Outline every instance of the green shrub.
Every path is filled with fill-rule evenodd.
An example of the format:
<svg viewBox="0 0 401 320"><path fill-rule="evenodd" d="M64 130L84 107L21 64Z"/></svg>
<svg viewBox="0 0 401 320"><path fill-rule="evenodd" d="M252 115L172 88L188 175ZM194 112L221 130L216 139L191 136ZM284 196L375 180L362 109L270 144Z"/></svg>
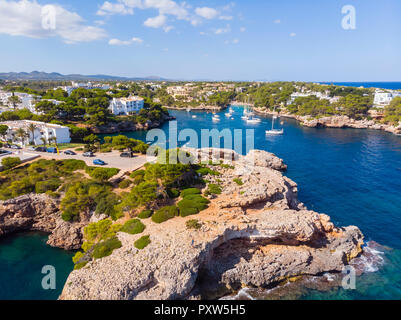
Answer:
<svg viewBox="0 0 401 320"><path fill-rule="evenodd" d="M88 167L87 166L86 171L89 175L91 177L96 180L101 181L103 182L108 180L115 175L119 173L120 170L115 168L106 168L92 167Z"/></svg>
<svg viewBox="0 0 401 320"><path fill-rule="evenodd" d="M45 193L48 191L55 191L60 187L61 183L60 179L56 178L52 178L54 179L44 180L46 181L40 181L35 184L35 192L39 194L41 193Z"/></svg>
<svg viewBox="0 0 401 320"><path fill-rule="evenodd" d="M244 184L242 180L239 178L234 178L233 180L237 185L242 186Z"/></svg>
<svg viewBox="0 0 401 320"><path fill-rule="evenodd" d="M89 261L83 261L85 262L78 263L74 265L74 270L78 270L84 267L85 267L88 262Z"/></svg>
<svg viewBox="0 0 401 320"><path fill-rule="evenodd" d="M166 206L156 211L152 216L152 221L156 223L161 223L173 218L178 215L178 210L176 206Z"/></svg>
<svg viewBox="0 0 401 320"><path fill-rule="evenodd" d="M134 242L134 246L138 249L140 250L143 249L151 243L149 235L142 237L136 241Z"/></svg>
<svg viewBox="0 0 401 320"><path fill-rule="evenodd" d="M179 189L175 188L168 188L167 191L168 196L171 198L176 198L180 196L180 192Z"/></svg>
<svg viewBox="0 0 401 320"><path fill-rule="evenodd" d="M193 194L194 195L189 195L187 196L177 204L180 212L180 216L185 217L187 216L196 214L203 210L205 210L208 206L209 200L199 195Z"/></svg>
<svg viewBox="0 0 401 320"><path fill-rule="evenodd" d="M222 192L222 190L220 186L216 184L209 184L208 186L207 193L210 194L221 194Z"/></svg>
<svg viewBox="0 0 401 320"><path fill-rule="evenodd" d="M122 245L121 241L116 237L114 237L101 242L100 242L94 246L94 249L92 253L92 257L96 259L98 259L111 255L114 249L119 249Z"/></svg>
<svg viewBox="0 0 401 320"><path fill-rule="evenodd" d="M119 188L121 189L125 189L129 187L131 185L132 181L127 179L124 180L119 183Z"/></svg>
<svg viewBox="0 0 401 320"><path fill-rule="evenodd" d="M122 227L120 231L131 234L138 234L143 232L145 228L145 226L140 220L136 219L132 219L132 220L127 221Z"/></svg>
<svg viewBox="0 0 401 320"><path fill-rule="evenodd" d="M139 170L132 172L130 175L131 178L136 178L138 176L142 176L142 178L145 174L145 170Z"/></svg>
<svg viewBox="0 0 401 320"><path fill-rule="evenodd" d="M95 242L101 240L105 240L116 236L116 233L121 230L121 225L117 224L113 224L111 220L107 219L100 221L96 223L91 223L87 226L84 229L84 233L85 239L89 240L91 242Z"/></svg>
<svg viewBox="0 0 401 320"><path fill-rule="evenodd" d="M202 226L202 225L198 220L194 219L190 220L189 219L186 223L187 230L188 229L192 229L199 230Z"/></svg>
<svg viewBox="0 0 401 320"><path fill-rule="evenodd" d="M4 169L4 170L8 170L17 166L21 164L21 161L19 157L5 157L7 158L3 158L1 163Z"/></svg>
<svg viewBox="0 0 401 320"><path fill-rule="evenodd" d="M188 188L190 189L185 189L181 192L180 196L184 198L185 196L190 195L197 194L201 194L201 191L199 189L195 188Z"/></svg>
<svg viewBox="0 0 401 320"><path fill-rule="evenodd" d="M219 172L206 167L203 167L196 170L196 171L199 175L203 176L210 175L217 176L222 174Z"/></svg>
<svg viewBox="0 0 401 320"><path fill-rule="evenodd" d="M153 211L151 210L143 210L138 216L138 218L142 219L146 219L151 217L153 213Z"/></svg>

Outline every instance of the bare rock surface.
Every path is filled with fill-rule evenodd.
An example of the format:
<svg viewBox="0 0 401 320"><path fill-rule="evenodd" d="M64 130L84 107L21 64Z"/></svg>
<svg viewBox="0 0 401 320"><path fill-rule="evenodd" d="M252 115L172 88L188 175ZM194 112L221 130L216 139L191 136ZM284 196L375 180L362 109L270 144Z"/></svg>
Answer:
<svg viewBox="0 0 401 320"><path fill-rule="evenodd" d="M197 215L184 218L178 217L157 225L149 219L144 221L146 228L143 234L135 235L119 232L117 235L123 245L109 256L91 261L84 267L70 274L59 299L191 299L199 296L216 298L241 286L267 286L304 274L314 275L329 271L339 271L362 251L363 235L357 227L336 228L328 216L307 210L297 199L297 185L278 171L281 161L268 153L259 150L248 157L237 156L232 168L219 168L222 193L212 200L209 208ZM144 235L150 235L151 244L141 250L135 249L134 242ZM202 225L199 230L187 229L186 222L191 219L197 219ZM242 179L242 184L232 183L235 177Z"/></svg>
<svg viewBox="0 0 401 320"><path fill-rule="evenodd" d="M78 249L82 243L82 234L81 229L84 224L70 223L62 220L59 210L59 204L55 200L44 194L30 194L4 201L0 201L0 236L19 231L38 231L50 233L48 244L52 246L69 250Z"/></svg>

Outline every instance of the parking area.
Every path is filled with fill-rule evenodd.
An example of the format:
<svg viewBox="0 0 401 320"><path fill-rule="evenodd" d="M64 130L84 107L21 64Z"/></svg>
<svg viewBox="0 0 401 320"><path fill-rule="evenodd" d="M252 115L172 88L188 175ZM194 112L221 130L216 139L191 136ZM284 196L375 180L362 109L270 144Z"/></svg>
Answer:
<svg viewBox="0 0 401 320"><path fill-rule="evenodd" d="M136 155L132 158L124 158L120 157L120 152L115 151L107 153L97 153L92 157L84 157L82 152L76 152L76 155L66 155L63 150L60 154L55 153L37 152L25 149L16 150L6 149L13 154L9 156L14 156L24 158L28 155L37 155L42 158L49 159L55 159L59 160L68 159L72 159L83 160L87 165L91 166L95 166L92 160L99 159L106 163L103 167L117 168L123 171L133 171L138 169L142 167L145 163L149 161L151 162L155 160L155 158L149 158L145 155Z"/></svg>

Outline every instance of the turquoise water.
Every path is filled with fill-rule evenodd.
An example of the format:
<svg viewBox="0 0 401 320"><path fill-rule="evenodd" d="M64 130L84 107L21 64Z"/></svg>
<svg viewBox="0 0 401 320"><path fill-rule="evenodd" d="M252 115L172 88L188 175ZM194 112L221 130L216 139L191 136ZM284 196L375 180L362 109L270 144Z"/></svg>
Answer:
<svg viewBox="0 0 401 320"><path fill-rule="evenodd" d="M392 249L386 252L384 266L377 272L365 274L357 280L357 289L353 291L338 289L333 289L327 292L313 290L303 293L301 299L401 299L401 138L388 133L372 130L303 128L294 120L282 118L285 135L275 137L266 137L265 130L271 128L271 117L264 117L260 125L248 125L241 120L242 107L235 107L234 120L227 119L222 111L220 123L212 123L210 114L202 112L171 111L172 115L176 116L179 129L191 128L197 131L210 128L255 129L255 148L261 149L271 152L284 159L289 168L285 174L299 184L299 197L310 209L330 215L338 226L358 225L368 240L373 240ZM23 234L0 240L0 299L55 299L60 292L67 276L72 268L71 253L45 246L47 236L35 234ZM57 268L57 290L51 292L42 290L40 285L42 277L41 269L44 264L52 264ZM135 138L145 140L146 132L134 132L126 135ZM168 131L169 124L167 122L162 129ZM191 118L196 114L197 119Z"/></svg>
<svg viewBox="0 0 401 320"><path fill-rule="evenodd" d="M72 271L73 267L72 259L73 253L46 245L47 235L39 233L20 233L0 239L0 300L21 299L47 299L52 300L57 299L61 292L68 274ZM56 290L44 290L41 285L42 279L46 274L41 274L42 268L46 265L51 265L55 267L56 273Z"/></svg>

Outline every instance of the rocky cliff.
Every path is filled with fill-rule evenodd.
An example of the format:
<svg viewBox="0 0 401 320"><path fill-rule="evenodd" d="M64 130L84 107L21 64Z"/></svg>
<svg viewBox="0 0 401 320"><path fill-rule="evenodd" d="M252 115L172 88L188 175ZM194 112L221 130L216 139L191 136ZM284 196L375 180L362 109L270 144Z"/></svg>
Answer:
<svg viewBox="0 0 401 320"><path fill-rule="evenodd" d="M68 250L79 249L82 244L82 234L81 230L85 223L71 223L63 221L58 209L59 205L57 201L44 194L29 194L5 201L0 201L0 236L19 231L38 231L50 233L48 244L55 247L59 247Z"/></svg>
<svg viewBox="0 0 401 320"><path fill-rule="evenodd" d="M113 251L110 256L91 261L84 268L71 272L59 299L173 299L216 298L245 286L272 286L301 275L318 275L324 272L338 272L362 251L363 236L358 228L353 226L342 228L335 227L328 216L307 210L297 199L297 185L277 170L286 168L281 160L271 154L261 151L253 151L245 157L237 155L232 167L219 168L220 176L209 176L205 179L221 184L222 194L211 197L210 207L198 215L185 218L177 217L160 224L153 223L150 219L142 221L147 225L144 234L150 235L151 244L141 250L135 249L134 242L142 236L119 232L117 235L123 246ZM186 222L191 219L197 219L201 226L199 229L188 229Z"/></svg>
<svg viewBox="0 0 401 320"><path fill-rule="evenodd" d="M401 135L401 124L394 126L387 124L378 123L373 120L364 119L360 120L356 120L349 117L340 115L323 117L319 118L315 118L308 116L301 116L288 113L272 113L272 112L260 109L255 109L255 112L259 114L270 115L278 115L282 117L291 118L301 122L302 125L306 127L316 127L339 128L369 129L376 130L381 130L398 135Z"/></svg>

